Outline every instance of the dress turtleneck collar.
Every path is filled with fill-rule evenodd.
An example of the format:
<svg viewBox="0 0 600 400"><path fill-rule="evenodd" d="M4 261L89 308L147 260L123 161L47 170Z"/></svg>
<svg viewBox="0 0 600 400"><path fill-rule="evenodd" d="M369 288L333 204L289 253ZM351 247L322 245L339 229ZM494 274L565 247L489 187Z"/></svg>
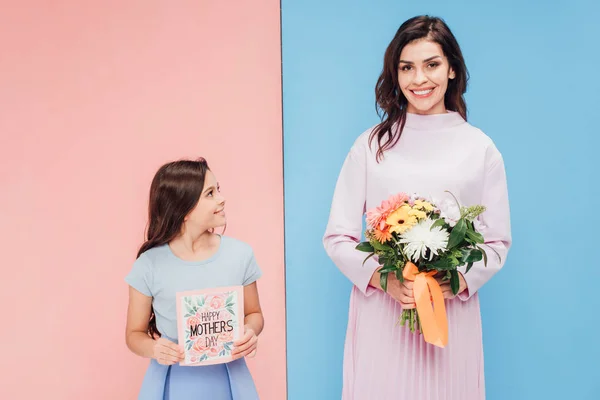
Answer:
<svg viewBox="0 0 600 400"><path fill-rule="evenodd" d="M460 116L459 112L449 111L448 112L440 114L423 115L419 114L407 113L405 127L408 128L418 130L437 130L450 128L467 122Z"/></svg>

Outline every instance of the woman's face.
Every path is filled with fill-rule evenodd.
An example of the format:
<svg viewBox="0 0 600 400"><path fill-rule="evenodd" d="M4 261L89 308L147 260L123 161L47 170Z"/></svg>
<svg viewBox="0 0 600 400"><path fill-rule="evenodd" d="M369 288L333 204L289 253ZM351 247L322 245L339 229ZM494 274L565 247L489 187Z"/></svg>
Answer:
<svg viewBox="0 0 600 400"><path fill-rule="evenodd" d="M421 39L409 43L401 51L398 73L398 80L401 91L408 101L407 112L424 115L446 113L444 99L449 79L454 79L455 73L450 66L439 44L425 39Z"/></svg>

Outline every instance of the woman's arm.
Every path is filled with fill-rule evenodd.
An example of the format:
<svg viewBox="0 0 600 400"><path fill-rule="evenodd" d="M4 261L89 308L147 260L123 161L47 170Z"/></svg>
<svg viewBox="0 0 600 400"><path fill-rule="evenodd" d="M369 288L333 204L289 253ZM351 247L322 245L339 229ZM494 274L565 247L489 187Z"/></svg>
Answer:
<svg viewBox="0 0 600 400"><path fill-rule="evenodd" d="M467 288L457 296L464 301L472 296L503 267L512 242L508 193L503 159L494 146L490 150L491 155L487 163L485 176L482 189L482 205L486 206L486 211L479 216L483 226L479 231L484 237L485 243L482 247L486 252L488 258L487 267L483 261L475 263L468 273L465 265L458 270L463 274Z"/></svg>
<svg viewBox="0 0 600 400"><path fill-rule="evenodd" d="M338 178L332 202L329 219L323 241L324 246L327 253L334 263L349 280L362 292L367 295L371 294L375 290L370 284L378 285L377 281L378 277L376 271L380 265L372 258L364 262L368 254L354 249L362 238L363 216L365 211L366 191L366 155L364 151L353 147L346 158Z"/></svg>

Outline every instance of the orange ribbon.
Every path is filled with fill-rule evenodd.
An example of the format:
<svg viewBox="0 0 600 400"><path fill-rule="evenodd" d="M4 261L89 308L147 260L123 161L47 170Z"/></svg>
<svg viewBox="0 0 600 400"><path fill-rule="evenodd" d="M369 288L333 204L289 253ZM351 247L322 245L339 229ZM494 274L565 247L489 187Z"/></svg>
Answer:
<svg viewBox="0 0 600 400"><path fill-rule="evenodd" d="M421 328L425 341L436 346L443 348L448 344L448 325L443 294L439 285L433 276L437 273L436 271L424 272L419 272L417 266L411 262L407 262L403 270L403 277L407 280L414 281L414 295Z"/></svg>

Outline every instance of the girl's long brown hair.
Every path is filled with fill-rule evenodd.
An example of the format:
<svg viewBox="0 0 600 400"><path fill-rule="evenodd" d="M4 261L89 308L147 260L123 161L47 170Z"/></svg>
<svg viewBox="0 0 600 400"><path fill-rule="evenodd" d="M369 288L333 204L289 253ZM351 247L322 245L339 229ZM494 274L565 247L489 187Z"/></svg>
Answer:
<svg viewBox="0 0 600 400"><path fill-rule="evenodd" d="M205 182L206 172L210 169L205 159L201 158L195 161L184 160L167 163L156 172L150 187L148 214L148 226L146 234L146 239L137 253L137 257L148 250L168 243L180 233L185 218L196 206L200 198ZM148 329L148 334L152 337L160 337L156 324L154 309L152 308Z"/></svg>
<svg viewBox="0 0 600 400"><path fill-rule="evenodd" d="M408 20L401 25L385 52L383 70L377 81L375 92L376 96L376 108L381 120L370 135L369 144L377 137L378 148L376 158L378 162L383 158L383 153L396 145L405 126L408 101L400 89L398 79L398 70L401 51L408 43L425 38L440 45L444 54L448 59L450 66L455 71L455 78L449 81L444 101L446 109L458 112L466 121L467 117L467 107L463 96L466 91L468 78L468 73L460 47L456 39L444 21L440 18L427 16L418 16Z"/></svg>

